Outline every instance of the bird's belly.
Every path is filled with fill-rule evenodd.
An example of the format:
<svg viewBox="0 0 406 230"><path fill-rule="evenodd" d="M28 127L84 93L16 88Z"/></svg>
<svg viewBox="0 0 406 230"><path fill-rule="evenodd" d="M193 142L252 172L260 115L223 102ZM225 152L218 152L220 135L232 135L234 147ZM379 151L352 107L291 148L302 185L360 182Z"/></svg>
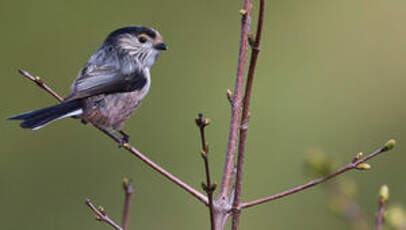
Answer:
<svg viewBox="0 0 406 230"><path fill-rule="evenodd" d="M135 92L119 93L104 95L93 96L86 99L84 101L82 118L86 121L104 128L112 128L120 131L125 121L139 105L142 101L148 91L148 87L143 89Z"/></svg>

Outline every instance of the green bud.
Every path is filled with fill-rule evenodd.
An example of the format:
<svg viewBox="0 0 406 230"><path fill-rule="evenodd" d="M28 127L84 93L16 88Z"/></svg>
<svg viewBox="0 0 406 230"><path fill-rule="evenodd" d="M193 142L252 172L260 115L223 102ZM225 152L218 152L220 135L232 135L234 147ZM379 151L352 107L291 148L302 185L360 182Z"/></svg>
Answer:
<svg viewBox="0 0 406 230"><path fill-rule="evenodd" d="M100 206L98 206L98 210L101 214L105 215L105 211L104 207Z"/></svg>
<svg viewBox="0 0 406 230"><path fill-rule="evenodd" d="M393 139L389 140L385 145L385 151L387 151L393 149L395 147L396 141Z"/></svg>
<svg viewBox="0 0 406 230"><path fill-rule="evenodd" d="M357 164L356 169L361 170L367 170L371 169L371 166L368 164L366 163L362 163L358 165Z"/></svg>
<svg viewBox="0 0 406 230"><path fill-rule="evenodd" d="M201 154L202 158L207 158L207 153L204 151L202 151Z"/></svg>
<svg viewBox="0 0 406 230"><path fill-rule="evenodd" d="M125 176L122 180L122 184L124 189L127 189L129 184L129 182L128 178L125 178Z"/></svg>
<svg viewBox="0 0 406 230"><path fill-rule="evenodd" d="M382 185L380 189L379 196L380 200L384 202L386 202L389 198L389 189L387 185Z"/></svg>

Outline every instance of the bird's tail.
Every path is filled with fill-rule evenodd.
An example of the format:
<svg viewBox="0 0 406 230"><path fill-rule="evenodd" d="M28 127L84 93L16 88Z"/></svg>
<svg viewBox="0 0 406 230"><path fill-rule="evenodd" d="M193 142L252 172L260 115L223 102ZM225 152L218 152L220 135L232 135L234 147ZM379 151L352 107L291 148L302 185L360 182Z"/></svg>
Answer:
<svg viewBox="0 0 406 230"><path fill-rule="evenodd" d="M28 128L33 130L37 130L50 123L57 120L67 117L75 116L79 115L83 112L81 108L79 100L74 100L68 102L62 103L38 110L25 113L14 116L8 118L8 120L23 120L23 122L19 125L23 128Z"/></svg>

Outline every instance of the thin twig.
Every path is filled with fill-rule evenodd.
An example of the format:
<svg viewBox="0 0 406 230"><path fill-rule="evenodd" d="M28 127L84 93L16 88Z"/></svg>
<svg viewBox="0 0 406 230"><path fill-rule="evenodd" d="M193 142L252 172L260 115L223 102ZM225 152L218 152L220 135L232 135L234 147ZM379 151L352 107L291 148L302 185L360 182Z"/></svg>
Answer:
<svg viewBox="0 0 406 230"><path fill-rule="evenodd" d="M167 171L145 156L132 146L128 144L124 144L125 149L141 160L145 163L150 167L164 176L189 193L206 205L208 205L208 201L207 197L184 182ZM61 97L46 84L42 79L34 77L26 71L19 69L19 73L23 75L23 76L37 84L41 88L50 94L58 100L58 101L63 102L63 98ZM117 136L108 130L95 126L98 129L114 140L116 142L120 144L122 140Z"/></svg>
<svg viewBox="0 0 406 230"><path fill-rule="evenodd" d="M208 201L207 197L196 190L189 185L184 182L167 171L145 156L132 146L128 144L124 144L124 147L130 152L149 166L164 176L168 179L176 184L192 195L206 205L208 205Z"/></svg>
<svg viewBox="0 0 406 230"><path fill-rule="evenodd" d="M382 147L364 158L354 160L343 167L337 170L331 174L325 177L314 180L302 185L293 188L273 195L263 198L248 202L242 203L240 209L252 207L261 204L274 200L279 199L304 190L326 181L343 173L353 169L368 169L369 165L365 164L365 162L374 157L380 154L393 148L394 144L389 147L390 142L394 143L394 140L390 140L384 147Z"/></svg>
<svg viewBox="0 0 406 230"><path fill-rule="evenodd" d="M389 197L389 190L387 186L386 185L382 185L384 186L381 186L379 197L378 210L376 217L376 230L382 230L384 222L384 217L386 205L387 202Z"/></svg>
<svg viewBox="0 0 406 230"><path fill-rule="evenodd" d="M214 192L216 188L216 184L211 182L211 178L208 157L209 149L207 141L206 143L205 131L205 127L209 125L210 124L210 120L204 118L202 113L200 113L196 119L195 118L196 124L199 128L201 140L202 147L202 151L201 155L204 162L206 178L206 184L202 183L202 187L204 191L206 191L208 199L209 204L208 205L210 217L211 230L215 230L216 229L215 225L214 214L214 207L213 198Z"/></svg>
<svg viewBox="0 0 406 230"><path fill-rule="evenodd" d="M134 192L134 187L132 183L126 178L124 178L123 181L123 187L125 195L124 204L123 214L122 221L122 225L124 230L128 230L128 223L129 217L130 203L132 196Z"/></svg>
<svg viewBox="0 0 406 230"><path fill-rule="evenodd" d="M242 16L240 43L238 62L235 87L234 92L232 100L231 112L232 112L230 124L228 143L225 159L225 163L223 171L222 180L218 196L218 201L224 202L227 198L230 189L231 179L233 174L232 172L234 168L234 161L238 138L238 132L241 115L242 102L244 77L246 65L248 45L248 37L250 26L251 2L250 0L244 0L243 8L240 12Z"/></svg>
<svg viewBox="0 0 406 230"><path fill-rule="evenodd" d="M91 210L96 216L96 220L104 222L108 224L117 230L125 230L122 228L107 216L102 207L98 207L100 208L98 210L88 198L87 200L86 198L85 203Z"/></svg>
<svg viewBox="0 0 406 230"><path fill-rule="evenodd" d="M234 214L233 217L233 222L232 220L234 230L238 229L238 227L240 220L240 210L236 210L240 206L243 172L244 157L245 153L247 136L249 117L249 110L250 102L252 91L252 87L254 78L256 65L260 49L260 45L262 33L264 13L264 0L260 0L260 6L259 10L257 28L256 32L255 41L250 42L252 51L251 54L245 91L244 97L243 104L242 116L240 126L240 137L238 149L237 163L237 167L235 187L235 191L233 205Z"/></svg>
<svg viewBox="0 0 406 230"><path fill-rule="evenodd" d="M20 69L18 69L18 72L25 77L30 80L37 84L38 86L46 91L50 94L60 102L62 102L65 100L60 96L48 86L43 81L40 77L36 76L35 77L28 72L24 70Z"/></svg>

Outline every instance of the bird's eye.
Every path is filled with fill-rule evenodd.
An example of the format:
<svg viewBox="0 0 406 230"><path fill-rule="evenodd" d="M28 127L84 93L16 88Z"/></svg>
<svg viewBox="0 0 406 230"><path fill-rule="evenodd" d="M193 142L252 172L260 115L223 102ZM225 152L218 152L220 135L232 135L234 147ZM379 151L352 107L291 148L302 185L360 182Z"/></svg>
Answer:
<svg viewBox="0 0 406 230"><path fill-rule="evenodd" d="M141 34L138 38L139 42L144 43L148 40L147 36L145 34Z"/></svg>

